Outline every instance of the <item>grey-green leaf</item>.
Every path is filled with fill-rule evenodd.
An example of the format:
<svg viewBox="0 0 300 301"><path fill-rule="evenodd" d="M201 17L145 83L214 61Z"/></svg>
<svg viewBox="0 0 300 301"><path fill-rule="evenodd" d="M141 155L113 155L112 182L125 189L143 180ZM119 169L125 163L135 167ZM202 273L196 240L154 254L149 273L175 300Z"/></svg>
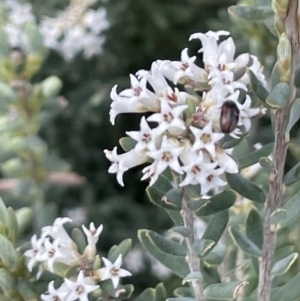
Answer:
<svg viewBox="0 0 300 301"><path fill-rule="evenodd" d="M243 177L238 173L230 174L232 173L226 173L226 178L230 187L244 197L256 202L260 203L264 203L266 198L265 194L262 189L255 185L255 184L248 180Z"/></svg>
<svg viewBox="0 0 300 301"><path fill-rule="evenodd" d="M298 257L298 253L295 252L276 262L273 267L271 272L273 276L276 276L281 275L287 272L291 266L296 260Z"/></svg>
<svg viewBox="0 0 300 301"><path fill-rule="evenodd" d="M155 290L152 288L148 288L146 289L139 295L133 300L135 301L155 301Z"/></svg>
<svg viewBox="0 0 300 301"><path fill-rule="evenodd" d="M115 261L120 254L122 254L122 258L125 258L127 254L128 254L131 249L132 244L132 240L130 239L126 239L122 241L118 246L114 246L109 252L109 256L108 257L111 262L115 262Z"/></svg>
<svg viewBox="0 0 300 301"><path fill-rule="evenodd" d="M287 173L284 178L284 184L287 186L289 186L295 183L300 180L300 162L297 163L297 164L290 169Z"/></svg>
<svg viewBox="0 0 300 301"><path fill-rule="evenodd" d="M284 204L283 209L286 210L287 215L286 218L281 221L280 222L280 226L282 227L286 226L295 221L299 218L300 214L300 191L298 191L288 202Z"/></svg>
<svg viewBox="0 0 300 301"><path fill-rule="evenodd" d="M232 6L227 10L233 15L245 20L250 21L260 21L272 16L274 14L271 7L266 7L262 6L262 7L242 6Z"/></svg>
<svg viewBox="0 0 300 301"><path fill-rule="evenodd" d="M257 245L260 250L262 248L263 240L263 226L260 214L256 208L252 207L249 212L246 219L246 226L245 224L246 231L246 235L251 241L255 243L256 247Z"/></svg>
<svg viewBox="0 0 300 301"><path fill-rule="evenodd" d="M265 145L264 145L259 149L253 151L245 155L238 160L239 164L239 168L242 169L252 165L258 162L261 157L266 157L271 154L272 151L274 146L274 143L270 143Z"/></svg>
<svg viewBox="0 0 300 301"><path fill-rule="evenodd" d="M176 188L172 188L162 197L161 201L167 205L172 207L175 210L180 210L182 209L182 205L183 193L180 189Z"/></svg>
<svg viewBox="0 0 300 301"><path fill-rule="evenodd" d="M268 158L266 157L262 157L259 159L259 163L261 166L269 171L270 171L274 170L274 166L272 161Z"/></svg>
<svg viewBox="0 0 300 301"><path fill-rule="evenodd" d="M228 230L231 236L234 241L243 251L252 256L258 257L261 256L261 251L257 245L253 242L245 235L240 232L236 226L233 226L228 229Z"/></svg>
<svg viewBox="0 0 300 301"><path fill-rule="evenodd" d="M252 89L255 94L261 101L265 102L269 94L269 93L265 87L264 88L263 84L256 76L253 72L253 71L249 69L248 72L252 88Z"/></svg>
<svg viewBox="0 0 300 301"><path fill-rule="evenodd" d="M242 287L248 284L248 282L236 281L232 282L212 284L205 288L204 293L204 294L207 299L220 300L233 300L235 299L238 292Z"/></svg>
<svg viewBox="0 0 300 301"><path fill-rule="evenodd" d="M283 82L279 82L272 90L268 96L266 100L266 103L270 106L275 109L280 108L287 104L289 100L291 92L291 88L288 84Z"/></svg>
<svg viewBox="0 0 300 301"><path fill-rule="evenodd" d="M174 227L168 230L168 232L173 233L179 234L179 235L183 237L187 237L191 235L192 233L192 232L191 228L184 226L178 226Z"/></svg>
<svg viewBox="0 0 300 301"><path fill-rule="evenodd" d="M123 137L119 139L119 143L123 149L123 150L127 152L128 151L132 150L135 146L137 142L137 141L134 140L130 137Z"/></svg>
<svg viewBox="0 0 300 301"><path fill-rule="evenodd" d="M287 216L287 212L286 210L281 208L278 208L274 211L273 211L270 217L270 224L276 224L280 222L286 218Z"/></svg>
<svg viewBox="0 0 300 301"><path fill-rule="evenodd" d="M167 267L172 270L175 274L182 278L184 278L189 272L189 268L186 261L184 257L179 256L175 256L164 252L157 247L154 243L152 239L149 234L149 232L150 231L142 229L138 231L138 235L139 239L142 244L153 256Z"/></svg>
<svg viewBox="0 0 300 301"><path fill-rule="evenodd" d="M182 284L184 284L188 282L190 282L194 280L202 280L203 276L201 273L202 272L193 272L189 273L182 281Z"/></svg>
<svg viewBox="0 0 300 301"><path fill-rule="evenodd" d="M289 116L287 125L285 130L287 133L290 132L290 131L296 122L299 120L300 116L300 98L296 98L291 107L289 111Z"/></svg>
<svg viewBox="0 0 300 301"><path fill-rule="evenodd" d="M196 215L200 217L214 214L227 209L234 205L236 198L236 194L231 190L225 190L225 191L213 196L207 204L199 209L196 213Z"/></svg>
<svg viewBox="0 0 300 301"><path fill-rule="evenodd" d="M199 239L195 240L192 246L194 250L197 254L199 257L203 257L207 255L215 245L215 242L211 240L207 239Z"/></svg>

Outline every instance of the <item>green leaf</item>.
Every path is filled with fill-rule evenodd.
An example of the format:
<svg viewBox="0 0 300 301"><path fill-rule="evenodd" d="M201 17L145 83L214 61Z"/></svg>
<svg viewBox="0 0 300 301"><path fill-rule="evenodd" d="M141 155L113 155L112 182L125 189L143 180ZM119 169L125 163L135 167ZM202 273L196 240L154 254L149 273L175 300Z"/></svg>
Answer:
<svg viewBox="0 0 300 301"><path fill-rule="evenodd" d="M8 220L8 212L6 206L3 201L1 197L0 198L0 223L3 223L1 224L6 225Z"/></svg>
<svg viewBox="0 0 300 301"><path fill-rule="evenodd" d="M295 183L300 180L300 162L297 163L297 164L290 169L284 177L284 184L287 186L289 186Z"/></svg>
<svg viewBox="0 0 300 301"><path fill-rule="evenodd" d="M296 98L294 102L293 102L289 111L289 117L285 132L290 132L290 131L294 125L299 119L300 115L300 98Z"/></svg>
<svg viewBox="0 0 300 301"><path fill-rule="evenodd" d="M256 246L260 249L262 249L263 239L263 226L260 214L256 208L252 207L249 212L246 219L246 235L251 241L255 243Z"/></svg>
<svg viewBox="0 0 300 301"><path fill-rule="evenodd" d="M29 207L23 207L15 211L18 224L19 232L21 232L21 233L26 230L29 225L31 224L32 220L32 209Z"/></svg>
<svg viewBox="0 0 300 301"><path fill-rule="evenodd" d="M276 262L273 267L271 272L273 276L276 276L281 275L287 272L292 265L296 260L298 257L298 253L295 252Z"/></svg>
<svg viewBox="0 0 300 301"><path fill-rule="evenodd" d="M72 231L71 237L73 241L74 241L77 246L78 250L79 253L82 254L84 250L87 245L86 237L83 232L79 229L78 228L74 228Z"/></svg>
<svg viewBox="0 0 300 301"><path fill-rule="evenodd" d="M279 82L272 90L268 96L266 100L266 103L270 106L275 109L278 108L280 108L287 104L289 100L291 92L291 88L288 84L283 82Z"/></svg>
<svg viewBox="0 0 300 301"><path fill-rule="evenodd" d="M173 233L177 233L181 236L183 237L187 237L191 235L192 233L192 232L191 228L184 226L178 226L174 227L168 230L168 232Z"/></svg>
<svg viewBox="0 0 300 301"><path fill-rule="evenodd" d="M226 254L226 246L220 243L216 245L215 246L203 259L205 263L209 266L219 266L222 262ZM204 274L204 278L206 278L205 276Z"/></svg>
<svg viewBox="0 0 300 301"><path fill-rule="evenodd" d="M16 288L16 281L12 274L8 272L5 268L0 268L0 291L2 291L6 293L6 295L10 295L15 292ZM2 300L1 298L0 300Z"/></svg>
<svg viewBox="0 0 300 301"><path fill-rule="evenodd" d="M264 203L266 198L265 194L261 188L260 188L250 181L241 176L239 173L231 174L233 173L226 173L226 178L230 187L244 197L256 202L260 203Z"/></svg>
<svg viewBox="0 0 300 301"><path fill-rule="evenodd" d="M265 87L264 87L262 82L257 78L253 71L249 69L248 72L249 77L251 84L252 89L254 93L259 99L265 103L269 93Z"/></svg>
<svg viewBox="0 0 300 301"><path fill-rule="evenodd" d="M168 191L170 191L173 187L170 181L164 175L160 175L158 179L152 186L148 186L146 190L146 191L151 202L160 207L167 209L173 210L175 209L173 205L167 204L166 203L162 201L162 199Z"/></svg>
<svg viewBox="0 0 300 301"><path fill-rule="evenodd" d="M18 237L19 233L19 228L18 223L15 212L14 211L10 206L7 210L8 212L8 221L6 226L8 230L8 233L7 238L13 243L15 243Z"/></svg>
<svg viewBox="0 0 300 301"><path fill-rule="evenodd" d="M20 259L19 261L20 256L16 251L13 245L4 235L0 234L0 258L3 264L9 271L13 272L13 273L17 271L20 265Z"/></svg>
<svg viewBox="0 0 300 301"><path fill-rule="evenodd" d="M278 83L280 83L280 76L279 74L277 64L278 66L278 62L277 61L273 68L271 75L271 89L275 89L274 88ZM273 20L274 22L274 19Z"/></svg>
<svg viewBox="0 0 300 301"><path fill-rule="evenodd" d="M215 245L215 242L211 240L207 239L199 239L195 240L192 246L192 247L199 257L203 257L207 255L212 249Z"/></svg>
<svg viewBox="0 0 300 301"><path fill-rule="evenodd" d="M167 297L167 295L165 287L163 283L159 283L155 288L155 297L154 301L165 301Z"/></svg>
<svg viewBox="0 0 300 301"><path fill-rule="evenodd" d="M284 227L295 221L299 218L300 214L300 191L297 192L288 202L284 204L283 209L286 210L287 214L286 218L281 221L280 224L281 227Z"/></svg>
<svg viewBox="0 0 300 301"><path fill-rule="evenodd" d="M253 242L245 235L240 232L236 226L233 226L228 229L228 230L232 238L236 244L236 245L240 247L243 251L252 256L259 257L261 256L261 251L257 245Z"/></svg>
<svg viewBox="0 0 300 301"><path fill-rule="evenodd" d="M136 145L137 141L134 140L130 137L123 137L119 139L119 143L121 147L122 147L125 152L126 150L126 152L131 150L134 149L135 145Z"/></svg>
<svg viewBox="0 0 300 301"><path fill-rule="evenodd" d="M248 284L248 282L236 281L232 282L212 284L206 287L204 291L204 294L207 299L220 300L231 300L235 299L239 290L244 286Z"/></svg>
<svg viewBox="0 0 300 301"><path fill-rule="evenodd" d="M33 301L38 300L38 294L35 289L34 285L26 279L20 278L17 285L17 289L18 291L25 301Z"/></svg>
<svg viewBox="0 0 300 301"><path fill-rule="evenodd" d="M261 157L259 160L259 164L264 168L268 170L269 172L273 170L274 170L274 166L272 161L269 158L265 157Z"/></svg>
<svg viewBox="0 0 300 301"><path fill-rule="evenodd" d="M225 210L212 215L212 216L202 237L202 239L212 240L216 243L218 242L226 228L229 218L229 210Z"/></svg>
<svg viewBox="0 0 300 301"><path fill-rule="evenodd" d="M239 139L236 139L232 137L229 135L225 135L225 137L220 141L220 145L222 149L227 149L232 148L238 145L243 141L250 135L248 134L250 133L246 132L242 134Z"/></svg>
<svg viewBox="0 0 300 301"><path fill-rule="evenodd" d="M152 242L157 248L166 253L177 256L186 256L187 252L186 248L182 245L155 232L150 230L148 230L147 235L151 240Z"/></svg>
<svg viewBox="0 0 300 301"><path fill-rule="evenodd" d="M200 217L214 214L227 209L234 205L236 198L236 194L231 190L225 190L225 191L213 196L207 204L199 209L196 213L196 215Z"/></svg>
<svg viewBox="0 0 300 301"><path fill-rule="evenodd" d="M14 91L8 84L1 82L0 83L0 103L6 104L4 103L10 103L16 101L17 97L17 96Z"/></svg>
<svg viewBox="0 0 300 301"><path fill-rule="evenodd" d="M228 8L229 13L230 13L244 20L251 21L260 21L272 16L274 14L271 7L261 7L241 6L232 6Z"/></svg>
<svg viewBox="0 0 300 301"><path fill-rule="evenodd" d="M184 190L188 197L191 199L196 201L201 199L201 186L199 185L188 185L184 187Z"/></svg>
<svg viewBox="0 0 300 301"><path fill-rule="evenodd" d="M149 235L149 231L147 230L142 229L138 231L138 237L140 241L145 248L147 250L158 260L180 277L183 278L189 273L189 268L187 262L186 262L184 257L178 256L173 255L166 253L158 248L153 241L151 236Z"/></svg>
<svg viewBox="0 0 300 301"><path fill-rule="evenodd" d="M274 301L294 301L298 300L299 297L300 299L300 284L299 286L300 280L300 273L299 273L295 276L285 284L284 285L279 287L272 295L271 293L271 300Z"/></svg>
<svg viewBox="0 0 300 301"><path fill-rule="evenodd" d="M261 157L266 157L271 154L272 151L274 146L274 143L270 143L265 145L264 145L259 149L253 151L247 154L238 160L239 164L239 168L242 169L252 165L258 162Z"/></svg>
<svg viewBox="0 0 300 301"><path fill-rule="evenodd" d="M125 285L121 285L121 288L119 289L126 289L124 290L126 291L119 294L118 292L118 297L116 297L120 300L127 299L131 297L134 290L134 286L131 284L127 284Z"/></svg>
<svg viewBox="0 0 300 301"><path fill-rule="evenodd" d="M287 216L287 212L286 210L281 208L277 208L277 209L273 211L270 217L270 224L276 224L280 222L286 218Z"/></svg>
<svg viewBox="0 0 300 301"><path fill-rule="evenodd" d="M193 295L190 287L186 287L186 286L184 287L178 287L174 290L173 294L175 295L173 296L180 297L193 297Z"/></svg>
<svg viewBox="0 0 300 301"><path fill-rule="evenodd" d="M120 254L122 254L122 258L124 259L131 249L132 245L132 240L130 239L125 239L117 246L116 246L109 251L108 259L112 262L116 262L115 261Z"/></svg>
<svg viewBox="0 0 300 301"><path fill-rule="evenodd" d="M203 276L201 273L202 272L193 272L189 273L182 281L183 286L186 283L190 282L194 280L202 280Z"/></svg>
<svg viewBox="0 0 300 301"><path fill-rule="evenodd" d="M183 193L180 189L176 188L172 188L162 197L161 201L167 205L172 207L175 210L179 210L179 212L182 208L182 205Z"/></svg>

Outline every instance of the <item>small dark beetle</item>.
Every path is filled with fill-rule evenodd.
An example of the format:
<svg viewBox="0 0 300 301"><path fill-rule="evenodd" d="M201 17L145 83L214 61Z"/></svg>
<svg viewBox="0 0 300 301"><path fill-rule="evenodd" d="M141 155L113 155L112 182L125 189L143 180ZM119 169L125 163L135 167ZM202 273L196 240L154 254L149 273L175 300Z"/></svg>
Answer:
<svg viewBox="0 0 300 301"><path fill-rule="evenodd" d="M220 122L220 126L223 133L229 133L233 131L237 126L239 118L239 110L236 104L232 101L226 101L222 106L221 111Z"/></svg>

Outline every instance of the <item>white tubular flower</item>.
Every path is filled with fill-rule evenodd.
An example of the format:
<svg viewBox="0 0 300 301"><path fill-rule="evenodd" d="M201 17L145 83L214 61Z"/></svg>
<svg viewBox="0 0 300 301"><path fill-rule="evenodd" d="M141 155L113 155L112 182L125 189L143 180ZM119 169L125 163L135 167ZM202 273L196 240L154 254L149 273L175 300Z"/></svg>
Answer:
<svg viewBox="0 0 300 301"><path fill-rule="evenodd" d="M148 156L154 159L154 161L152 165L146 167L143 171L144 175L142 179L143 180L149 177L151 178L150 187L155 182L160 174L168 167L177 173L182 174L183 172L178 159L184 148L185 147L178 146L174 139L169 139L164 135L161 146L159 150L154 150L147 152Z"/></svg>
<svg viewBox="0 0 300 301"><path fill-rule="evenodd" d="M59 238L61 241L60 245L63 247L69 248L73 248L75 244L66 231L63 226L64 224L68 222L72 222L73 221L69 218L64 217L66 218L56 218L53 224L53 226L46 226L42 228L42 235L40 235L44 238L48 236L49 236L54 239L55 239Z"/></svg>
<svg viewBox="0 0 300 301"><path fill-rule="evenodd" d="M225 171L229 173L237 173L238 171L238 166L236 162L231 156L227 154L225 150L224 150L219 147L217 147L216 150L216 156L212 159L216 162L217 162L220 167Z"/></svg>
<svg viewBox="0 0 300 301"><path fill-rule="evenodd" d="M102 257L102 259L105 265L105 267L98 270L98 272L101 276L100 275L102 281L103 280L111 279L114 287L116 289L119 284L120 278L123 277L131 276L132 274L128 271L124 269L120 268L122 264L122 254L120 254L114 263L110 262L107 258Z"/></svg>
<svg viewBox="0 0 300 301"><path fill-rule="evenodd" d="M170 134L177 135L181 134L186 128L182 116L183 111L189 106L185 105L181 105L172 108L169 104L169 102L165 99L161 99L161 111L150 116L146 119L149 121L157 122L159 124L158 127L161 132L168 130Z"/></svg>
<svg viewBox="0 0 300 301"><path fill-rule="evenodd" d="M144 115L141 119L140 126L140 131L134 131L126 132L127 135L136 141L138 142L135 146L135 151L140 152L151 150L156 150L157 148L161 143L162 138L161 131L159 128L151 129L148 124Z"/></svg>
<svg viewBox="0 0 300 301"><path fill-rule="evenodd" d="M102 224L97 228L95 228L95 226L93 222L91 222L88 229L83 225L82 224L82 228L86 236L88 241L88 245L95 246L98 241L100 235L103 229L103 225Z"/></svg>
<svg viewBox="0 0 300 301"><path fill-rule="evenodd" d="M109 23L106 19L106 10L102 8L100 8L96 11L92 10L88 10L84 15L83 17L83 21L84 25L88 28L96 35L97 35L109 27Z"/></svg>
<svg viewBox="0 0 300 301"><path fill-rule="evenodd" d="M31 243L32 249L25 251L24 255L30 258L27 264L28 270L31 272L33 268L36 263L41 261L41 257L44 252L45 249L44 244L44 240L43 238L39 239L37 239L37 235L33 235L31 239Z"/></svg>
<svg viewBox="0 0 300 301"><path fill-rule="evenodd" d="M21 27L21 25L22 27L25 23L34 21L34 16L32 13L32 5L28 3L26 4L22 4L15 2L15 4L10 8L12 9L10 14L9 15L9 21L14 24Z"/></svg>
<svg viewBox="0 0 300 301"><path fill-rule="evenodd" d="M55 289L54 285L54 281L51 281L48 285L48 289L47 294L42 294L41 296L42 300L47 301L54 301L52 300L59 301L63 301L67 300L67 296L69 295L70 291L64 282L58 289Z"/></svg>
<svg viewBox="0 0 300 301"><path fill-rule="evenodd" d="M103 37L98 37L92 34L86 32L85 37L82 42L83 51L84 57L88 59L98 54L102 53L102 46L105 40L105 38Z"/></svg>
<svg viewBox="0 0 300 301"><path fill-rule="evenodd" d="M221 176L222 175L224 174L224 169L220 168L216 168L218 169L213 169L207 170L205 181L201 186L201 194L206 194L210 189L215 188L226 185L228 183L222 179Z"/></svg>
<svg viewBox="0 0 300 301"><path fill-rule="evenodd" d="M195 64L196 56L190 57L188 55L188 48L184 48L181 53L181 61L163 61L161 65L161 69L164 76L175 84L179 83L182 84L203 83L207 83L207 72L203 69L199 67Z"/></svg>
<svg viewBox="0 0 300 301"><path fill-rule="evenodd" d="M190 129L195 137L195 141L192 147L192 151L203 149L206 149L211 155L213 158L215 155L215 151L216 145L214 144L224 137L224 134L220 133L214 133L212 127L212 122L210 122L202 129L201 129L191 126Z"/></svg>
<svg viewBox="0 0 300 301"><path fill-rule="evenodd" d="M69 301L73 301L78 299L81 301L89 301L88 294L93 291L99 288L99 285L95 285L93 281L92 281L90 277L84 277L84 275L83 271L80 271L77 278L75 282L66 278L64 279L65 281L66 286L69 288L70 292L66 300Z"/></svg>
<svg viewBox="0 0 300 301"><path fill-rule="evenodd" d="M144 154L139 153L134 149L125 153L118 155L117 152L117 147L116 147L111 151L107 150L103 150L108 160L110 160L112 163L108 171L110 173L117 173L117 179L120 185L124 187L123 176L124 172L133 167L142 164L148 160L148 156Z"/></svg>

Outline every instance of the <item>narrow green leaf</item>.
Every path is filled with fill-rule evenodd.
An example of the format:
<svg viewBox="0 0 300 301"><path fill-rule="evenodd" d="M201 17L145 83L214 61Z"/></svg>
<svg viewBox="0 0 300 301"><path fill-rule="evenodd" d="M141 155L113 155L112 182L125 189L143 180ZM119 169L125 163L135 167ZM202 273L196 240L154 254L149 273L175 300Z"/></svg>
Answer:
<svg viewBox="0 0 300 301"><path fill-rule="evenodd" d="M186 283L190 282L194 280L202 280L203 276L201 273L202 272L193 272L189 273L182 281L183 286Z"/></svg>
<svg viewBox="0 0 300 301"><path fill-rule="evenodd" d="M184 257L179 256L175 256L164 252L158 248L157 247L153 242L151 238L148 233L150 232L142 229L138 231L138 237L140 241L145 248L147 250L158 260L180 277L183 278L189 273L189 268L187 263Z"/></svg>
<svg viewBox="0 0 300 301"><path fill-rule="evenodd" d="M212 215L212 216L202 237L202 239L212 240L216 243L218 242L226 228L229 218L229 210L225 210Z"/></svg>
<svg viewBox="0 0 300 301"><path fill-rule="evenodd" d="M290 131L294 125L299 119L300 115L300 98L296 98L291 107L289 111L289 117L285 132L289 133Z"/></svg>
<svg viewBox="0 0 300 301"><path fill-rule="evenodd" d="M276 224L280 222L286 218L287 216L287 212L286 210L281 208L278 208L274 211L273 211L270 217L270 224Z"/></svg>
<svg viewBox="0 0 300 301"><path fill-rule="evenodd" d="M296 260L298 257L298 253L294 252L288 256L276 262L273 267L271 272L273 276L276 276L281 275L287 272L291 266Z"/></svg>
<svg viewBox="0 0 300 301"><path fill-rule="evenodd" d="M167 295L165 287L163 283L159 283L155 288L155 297L154 301L165 301L167 297Z"/></svg>
<svg viewBox="0 0 300 301"><path fill-rule="evenodd" d="M210 267L211 266L219 266L222 262L226 254L226 246L220 243L219 243L204 257L203 261ZM204 278L206 278L205 275Z"/></svg>
<svg viewBox="0 0 300 301"><path fill-rule="evenodd" d="M249 135L249 134L250 133L246 132L242 134L239 139L236 139L232 137L229 135L225 135L225 137L220 141L220 145L222 149L227 149L232 148L236 146L246 139Z"/></svg>
<svg viewBox="0 0 300 301"><path fill-rule="evenodd" d="M240 232L236 226L233 226L228 229L228 230L231 236L234 241L243 251L252 256L259 257L261 256L261 251L257 245L253 242L245 235Z"/></svg>
<svg viewBox="0 0 300 301"><path fill-rule="evenodd" d="M161 201L167 205L172 207L175 210L180 210L182 209L182 205L183 193L180 189L176 188L172 188L162 197Z"/></svg>
<svg viewBox="0 0 300 301"><path fill-rule="evenodd" d="M38 300L38 294L34 286L29 280L22 278L21 277L18 281L17 288L18 291L23 298L24 300L29 301Z"/></svg>
<svg viewBox="0 0 300 301"><path fill-rule="evenodd" d="M252 88L253 91L258 98L265 103L269 93L265 87L264 87L262 82L257 78L253 71L249 69L248 72Z"/></svg>
<svg viewBox="0 0 300 301"><path fill-rule="evenodd" d="M270 106L275 109L278 108L280 108L287 104L289 100L291 92L291 88L288 84L283 82L279 82L272 90L268 96L266 100L266 103Z"/></svg>
<svg viewBox="0 0 300 301"><path fill-rule="evenodd" d="M280 76L278 71L278 67L277 66L278 62L277 61L273 68L271 75L271 89L275 89L274 88L278 83L280 83ZM273 20L274 22L274 19Z"/></svg>
<svg viewBox="0 0 300 301"><path fill-rule="evenodd" d="M274 143L270 143L265 145L264 145L259 149L253 151L245 155L241 158L240 157L238 161L239 163L239 168L242 169L252 165L258 162L261 157L266 157L271 154L272 151L274 146Z"/></svg>
<svg viewBox="0 0 300 301"><path fill-rule="evenodd" d="M8 213L8 221L6 226L8 230L8 233L7 238L13 243L15 243L18 237L19 233L19 227L15 212L14 211L11 207L8 207L7 211Z"/></svg>
<svg viewBox="0 0 300 301"><path fill-rule="evenodd" d="M295 301L299 299L300 297L300 284L299 286L300 280L300 273L299 273L295 276L285 284L284 285L279 287L272 295L271 293L271 299L269 300L276 301Z"/></svg>
<svg viewBox="0 0 300 301"><path fill-rule="evenodd" d="M152 186L148 186L146 190L148 196L151 202L158 206L163 208L166 209L174 210L175 209L173 205L167 204L166 203L162 201L162 199L166 193L172 189L173 187L170 181L164 175L160 175L158 179Z"/></svg>
<svg viewBox="0 0 300 301"><path fill-rule="evenodd" d="M272 16L274 14L271 7L263 7L241 6L230 6L228 10L230 14L232 14L244 20L251 21L260 21Z"/></svg>
<svg viewBox="0 0 300 301"><path fill-rule="evenodd" d="M256 202L260 203L264 203L266 198L265 194L261 188L260 188L250 181L246 179L239 174L237 173L233 174L229 173L226 173L226 178L230 187L244 197Z"/></svg>
<svg viewBox="0 0 300 301"><path fill-rule="evenodd" d="M297 192L288 202L284 204L283 209L286 210L287 215L286 218L281 221L280 224L281 227L284 227L295 221L299 218L300 214L300 191Z"/></svg>
<svg viewBox="0 0 300 301"><path fill-rule="evenodd" d="M125 292L121 292L120 295L118 292L118 299L122 300L127 299L131 297L134 290L134 286L131 284L124 284L126 285L121 285L121 289L124 290L125 290Z"/></svg>
<svg viewBox="0 0 300 301"><path fill-rule="evenodd" d="M236 198L236 194L231 190L226 190L214 196L210 199L210 201L207 205L200 208L196 213L196 215L200 217L214 214L227 209L234 205Z"/></svg>
<svg viewBox="0 0 300 301"><path fill-rule="evenodd" d="M168 232L173 233L177 233L181 236L183 237L187 237L191 235L192 233L192 232L191 228L184 226L178 226L174 227L168 230Z"/></svg>
<svg viewBox="0 0 300 301"><path fill-rule="evenodd" d="M284 178L284 184L287 186L289 186L295 183L300 180L300 162L297 163L297 164L290 169L287 173Z"/></svg>
<svg viewBox="0 0 300 301"><path fill-rule="evenodd" d="M187 252L186 248L182 245L155 232L150 230L147 231L147 235L151 240L151 241L157 248L166 253L176 256L186 256Z"/></svg>
<svg viewBox="0 0 300 301"><path fill-rule="evenodd" d="M196 201L201 199L201 186L199 185L187 185L189 186L185 186L184 190L188 197L191 199Z"/></svg>
<svg viewBox="0 0 300 301"><path fill-rule="evenodd" d="M186 287L186 286L184 287L177 287L174 291L174 296L179 297L193 297L192 291L190 287Z"/></svg>
<svg viewBox="0 0 300 301"><path fill-rule="evenodd" d="M135 301L155 301L155 290L152 288L148 288L146 289L138 296L133 300Z"/></svg>
<svg viewBox="0 0 300 301"><path fill-rule="evenodd" d="M125 152L126 150L126 152L131 150L134 149L135 145L136 145L137 141L134 140L130 137L123 137L119 139L119 143L121 147L122 147Z"/></svg>
<svg viewBox="0 0 300 301"><path fill-rule="evenodd" d="M248 284L248 282L236 281L233 282L223 283L212 284L205 288L204 293L204 294L207 299L220 300L231 300L235 299L239 290L244 286Z"/></svg>
<svg viewBox="0 0 300 301"><path fill-rule="evenodd" d="M0 234L0 259L2 263L9 271L13 272L13 273L17 271L20 265L20 261L19 260L20 256L17 253L13 245L4 235Z"/></svg>
<svg viewBox="0 0 300 301"><path fill-rule="evenodd" d="M79 253L82 254L84 250L87 245L87 242L86 237L80 229L76 228L75 227L72 231L71 236L72 240L74 241L77 246L78 250Z"/></svg>
<svg viewBox="0 0 300 301"><path fill-rule="evenodd" d="M275 17L273 16L266 18L264 21L265 24L271 33L276 37L278 37L277 30L275 26L275 22L274 21ZM269 6L271 6L270 4Z"/></svg>
<svg viewBox="0 0 300 301"><path fill-rule="evenodd" d="M207 239L198 239L196 240L195 240L192 246L194 250L197 254L199 257L203 257L207 255L212 249L215 245L215 242L211 240Z"/></svg>
<svg viewBox="0 0 300 301"><path fill-rule="evenodd" d="M116 246L109 251L109 253L108 257L111 262L115 262L115 261L120 254L122 254L122 258L124 259L131 249L132 245L132 240L130 239L125 239L117 246Z"/></svg>
<svg viewBox="0 0 300 301"><path fill-rule="evenodd" d="M249 212L247 216L245 228L246 228L246 236L260 249L262 248L263 240L263 226L260 214L256 208L252 207Z"/></svg>

